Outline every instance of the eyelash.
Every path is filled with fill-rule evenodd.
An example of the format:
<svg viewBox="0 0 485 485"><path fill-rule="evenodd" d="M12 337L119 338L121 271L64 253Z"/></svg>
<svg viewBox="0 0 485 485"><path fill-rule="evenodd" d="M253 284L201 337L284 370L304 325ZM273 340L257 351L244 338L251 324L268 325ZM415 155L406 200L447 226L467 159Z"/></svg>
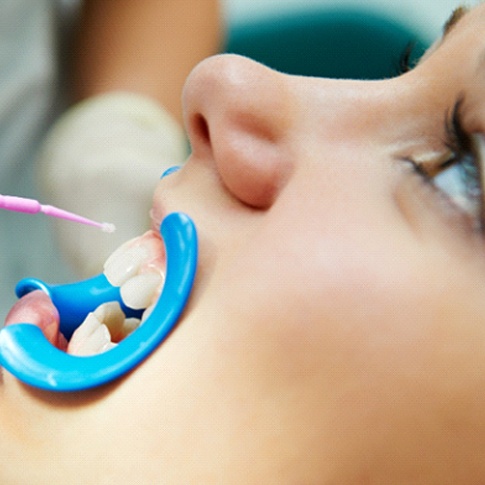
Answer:
<svg viewBox="0 0 485 485"><path fill-rule="evenodd" d="M451 157L437 167L433 167L434 176L420 164L410 160L416 173L432 188L435 193L448 200L452 205L456 205L451 196L435 185L434 179L438 175L446 170L455 166L462 169L462 173L463 181L466 187L466 198L475 206L479 207L478 213L473 222L480 232L485 233L484 220L483 193L481 173L482 169L480 159L471 136L464 130L462 120L462 112L463 100L461 97L455 104L451 112L446 114L445 121L445 129L446 137L443 144L451 151ZM457 206L456 209L461 210Z"/></svg>
<svg viewBox="0 0 485 485"><path fill-rule="evenodd" d="M432 190L432 196L438 196L455 214L460 212L462 216L467 216L475 229L485 236L485 210L483 198L481 151L477 149L472 136L464 130L462 119L463 98L461 96L454 105L452 111L446 113L444 123L446 136L442 144L450 151L451 155L449 159L432 168L433 173L427 172L426 167L408 158L418 176L425 182L427 187ZM454 167L460 169L460 177L465 187L466 202L471 205L473 214L454 200L453 197L435 183L435 177ZM398 70L398 76L410 71L416 66L412 58L415 42L409 42L404 49L399 59Z"/></svg>
<svg viewBox="0 0 485 485"><path fill-rule="evenodd" d="M448 149L451 155L446 161L437 161L432 165L420 163L408 158L407 161L412 163L414 171L425 184L433 200L442 203L442 210L447 212L448 218L454 215L454 220L461 219L469 227L485 236L485 209L483 197L482 170L482 153L481 142L477 142L474 135L467 133L463 126L463 97L459 96L451 111L445 113L444 126L445 137L442 144ZM402 75L414 69L417 61L412 57L416 42L409 42L401 53L397 70L398 75Z"/></svg>
<svg viewBox="0 0 485 485"><path fill-rule="evenodd" d="M397 74L400 75L404 74L412 70L414 66L413 65L411 57L415 46L415 42L409 42L403 50L399 58L398 66L397 70Z"/></svg>

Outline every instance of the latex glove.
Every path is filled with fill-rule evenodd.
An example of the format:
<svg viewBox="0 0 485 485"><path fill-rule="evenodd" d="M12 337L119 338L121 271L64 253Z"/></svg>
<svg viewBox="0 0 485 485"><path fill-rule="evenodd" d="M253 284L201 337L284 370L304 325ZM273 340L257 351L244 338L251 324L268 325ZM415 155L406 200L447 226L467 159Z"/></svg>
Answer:
<svg viewBox="0 0 485 485"><path fill-rule="evenodd" d="M88 99L69 109L53 127L42 146L37 166L39 183L45 202L100 222L108 222L116 224L116 233L106 234L98 229L63 221L56 221L54 225L59 241L59 248L75 271L85 277L101 272L104 261L111 252L122 243L149 230L149 215L154 189L162 173L171 166L180 164L187 156L187 143L183 130L168 113L155 102L145 97L129 93L108 93Z"/></svg>

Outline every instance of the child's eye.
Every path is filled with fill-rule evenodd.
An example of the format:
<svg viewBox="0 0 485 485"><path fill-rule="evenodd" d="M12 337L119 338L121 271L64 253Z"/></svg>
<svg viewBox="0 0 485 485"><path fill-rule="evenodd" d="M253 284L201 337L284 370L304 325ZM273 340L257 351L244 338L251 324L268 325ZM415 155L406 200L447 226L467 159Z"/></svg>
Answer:
<svg viewBox="0 0 485 485"><path fill-rule="evenodd" d="M424 167L418 163L413 163L418 172L437 190L442 194L456 207L471 220L476 228L482 230L484 229L484 217L482 175L482 164L485 153L485 142L482 135L469 135L463 130L461 121L460 110L461 102L457 102L451 116L447 117L446 126L447 139L446 144L451 154L447 159L431 169Z"/></svg>
<svg viewBox="0 0 485 485"><path fill-rule="evenodd" d="M482 228L483 218L483 204L481 174L481 143L477 140L473 152L467 153L458 153L450 160L432 180L434 185L442 192L461 210L469 216L475 221L478 228Z"/></svg>

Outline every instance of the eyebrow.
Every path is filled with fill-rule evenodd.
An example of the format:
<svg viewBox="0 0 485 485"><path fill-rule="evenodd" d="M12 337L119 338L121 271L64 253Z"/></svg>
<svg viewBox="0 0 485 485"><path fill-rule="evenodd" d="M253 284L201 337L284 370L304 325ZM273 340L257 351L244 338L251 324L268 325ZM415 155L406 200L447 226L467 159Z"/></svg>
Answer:
<svg viewBox="0 0 485 485"><path fill-rule="evenodd" d="M440 38L435 41L432 45L419 60L417 64L419 64L424 61L429 54L434 51L442 45L451 31L458 23L471 9L463 4L458 6L454 9L449 17L445 22L442 28L442 34Z"/></svg>
<svg viewBox="0 0 485 485"><path fill-rule="evenodd" d="M443 26L442 38L441 40L443 41L449 33L456 25L465 15L465 14L471 9L463 5L462 5L455 8L450 16Z"/></svg>

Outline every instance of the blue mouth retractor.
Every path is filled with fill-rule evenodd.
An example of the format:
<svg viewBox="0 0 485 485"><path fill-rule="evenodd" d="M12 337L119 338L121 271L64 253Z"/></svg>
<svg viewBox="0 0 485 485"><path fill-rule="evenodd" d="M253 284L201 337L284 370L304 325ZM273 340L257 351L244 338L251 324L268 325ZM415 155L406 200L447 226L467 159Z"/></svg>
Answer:
<svg viewBox="0 0 485 485"><path fill-rule="evenodd" d="M0 365L26 384L50 391L76 391L96 387L114 380L130 371L153 352L172 330L184 308L193 285L197 263L198 245L195 225L187 215L182 213L172 213L163 220L160 231L165 245L167 263L165 283L160 297L151 314L142 325L113 348L103 353L88 357L82 357L70 355L54 347L45 337L39 327L28 323L21 323L8 326L0 330ZM60 314L60 330L68 339L87 315L102 303L109 301L118 301L129 317L138 313L122 305L119 288L111 285L102 274L91 279L72 284L49 286L40 280L26 279L19 282L16 289L18 297L39 288L49 295Z"/></svg>
<svg viewBox="0 0 485 485"><path fill-rule="evenodd" d="M180 170L181 168L181 167L177 165L175 166L169 167L168 169L163 172L160 178L164 178Z"/></svg>

